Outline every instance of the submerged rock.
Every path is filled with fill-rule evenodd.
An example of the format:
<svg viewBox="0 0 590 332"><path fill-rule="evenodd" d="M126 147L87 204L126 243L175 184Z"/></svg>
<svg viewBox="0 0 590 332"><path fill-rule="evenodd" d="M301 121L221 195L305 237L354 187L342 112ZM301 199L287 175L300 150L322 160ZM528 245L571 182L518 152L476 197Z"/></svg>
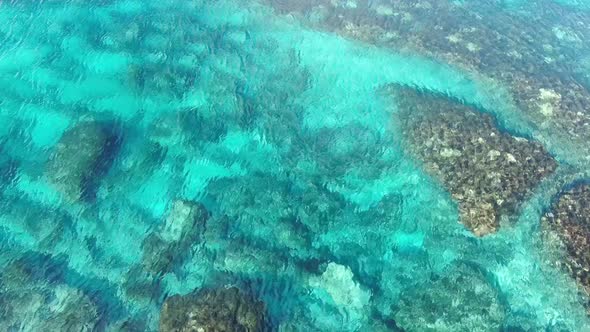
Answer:
<svg viewBox="0 0 590 332"><path fill-rule="evenodd" d="M181 144L197 144L200 142L216 141L227 132L226 123L216 118L213 119L205 117L196 110L182 110L177 112L163 114L152 123L149 128L149 139L165 147L172 147Z"/></svg>
<svg viewBox="0 0 590 332"><path fill-rule="evenodd" d="M82 291L62 283L50 283L45 280L36 278L27 263L22 260L17 260L5 266L0 276L0 331L51 331L84 332L95 331L99 323L100 317L97 305Z"/></svg>
<svg viewBox="0 0 590 332"><path fill-rule="evenodd" d="M96 176L100 175L101 162L109 150L109 146L112 141L112 137L108 132L104 126L96 122L83 122L65 132L55 147L46 166L46 175L50 183L70 201L74 201L78 200L86 193L90 186L96 183Z"/></svg>
<svg viewBox="0 0 590 332"><path fill-rule="evenodd" d="M330 307L332 302L339 311L345 313L343 320L351 330L356 330L367 321L367 310L369 306L372 294L367 290L356 280L353 272L349 267L332 262L327 264L324 272L319 276L311 276L308 281L309 286L318 299L323 299L325 306ZM331 301L327 301L321 294L328 294Z"/></svg>
<svg viewBox="0 0 590 332"><path fill-rule="evenodd" d="M160 332L252 332L269 330L266 324L265 309L264 304L234 287L229 288L203 289L184 296L176 295L166 299L162 307L160 322Z"/></svg>
<svg viewBox="0 0 590 332"><path fill-rule="evenodd" d="M0 189L1 189L13 183L18 177L19 166L20 166L19 162L15 160L10 159L5 161L0 161Z"/></svg>
<svg viewBox="0 0 590 332"><path fill-rule="evenodd" d="M551 211L546 213L542 221L547 226L558 234L563 243L566 254L564 261L565 266L574 279L590 294L590 184L580 184L560 195L553 205Z"/></svg>
<svg viewBox="0 0 590 332"><path fill-rule="evenodd" d="M392 89L399 107L399 115L404 139L411 154L423 162L426 169L430 174L439 179L459 204L461 222L475 234L481 236L494 232L498 229L501 216L514 216L522 203L540 181L556 169L557 164L540 143L513 136L499 129L490 115L484 114L473 108L444 96L397 86Z"/></svg>
<svg viewBox="0 0 590 332"><path fill-rule="evenodd" d="M456 264L450 266L442 275L430 277L431 279L410 288L401 294L401 298L398 304L393 307L395 321L397 326L405 331L451 331L455 332L466 331L500 331L505 315L505 309L501 303L497 291L486 279L483 273L476 268L463 264Z"/></svg>
<svg viewBox="0 0 590 332"><path fill-rule="evenodd" d="M173 204L164 222L158 230L149 235L144 242L143 247L143 263L147 270L153 273L161 273L168 272L173 266L182 261L189 248L197 241L205 229L205 225L209 217L209 213L203 205L197 202L181 200L177 200Z"/></svg>

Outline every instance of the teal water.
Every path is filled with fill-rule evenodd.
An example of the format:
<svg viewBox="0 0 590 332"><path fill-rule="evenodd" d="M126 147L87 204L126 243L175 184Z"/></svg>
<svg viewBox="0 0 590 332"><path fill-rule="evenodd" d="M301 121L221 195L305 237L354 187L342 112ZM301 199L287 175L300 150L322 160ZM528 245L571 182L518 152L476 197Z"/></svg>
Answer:
<svg viewBox="0 0 590 332"><path fill-rule="evenodd" d="M589 331L590 323L577 285L555 262L556 253L542 244L540 218L565 185L588 177L590 160L575 145L534 126L512 101L506 86L433 59L370 45L304 26L294 16L280 15L257 1L154 1L0 1L0 170L0 237L2 270L0 280L0 331L157 331L162 303L173 294L187 294L206 285L238 285L266 303L270 330L287 331ZM506 222L498 232L479 239L460 224L457 203L404 149L395 104L381 89L392 82L449 95L494 116L502 130L541 142L560 164L554 174L544 179L522 206L516 221ZM98 122L112 141L99 155L105 161L101 171L84 180L85 192L72 200L46 171L65 132L87 122ZM184 225L167 225L169 211L177 200L201 202L211 215L203 233L173 250L174 264L157 273L142 270L148 255L162 255L145 248L150 234L173 239ZM59 168L73 167L87 152L81 147L59 156ZM407 304L408 299L424 297L435 295L433 303ZM435 325L424 318L429 312L437 312L446 307ZM444 275L460 275L451 282L438 282Z"/></svg>

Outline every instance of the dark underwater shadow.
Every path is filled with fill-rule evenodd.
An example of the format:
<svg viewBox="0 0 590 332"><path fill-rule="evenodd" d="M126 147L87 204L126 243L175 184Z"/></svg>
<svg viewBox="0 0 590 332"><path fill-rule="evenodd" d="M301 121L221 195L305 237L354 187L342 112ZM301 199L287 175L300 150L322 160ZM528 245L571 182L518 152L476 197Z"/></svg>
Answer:
<svg viewBox="0 0 590 332"><path fill-rule="evenodd" d="M114 163L120 152L124 141L123 128L120 122L104 122L100 124L102 132L106 135L106 139L100 154L92 168L82 181L81 200L88 203L92 203L96 201L96 197L102 180L107 174Z"/></svg>

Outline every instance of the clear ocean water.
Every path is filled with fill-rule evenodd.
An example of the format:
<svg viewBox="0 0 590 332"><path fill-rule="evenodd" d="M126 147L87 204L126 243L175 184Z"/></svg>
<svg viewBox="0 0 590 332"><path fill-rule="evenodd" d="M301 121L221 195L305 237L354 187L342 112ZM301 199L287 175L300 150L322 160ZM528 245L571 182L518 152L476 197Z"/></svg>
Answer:
<svg viewBox="0 0 590 332"><path fill-rule="evenodd" d="M0 263L0 331L590 331L590 191L586 191L590 170L590 6L587 1L313 0L13 0L0 2Z"/></svg>

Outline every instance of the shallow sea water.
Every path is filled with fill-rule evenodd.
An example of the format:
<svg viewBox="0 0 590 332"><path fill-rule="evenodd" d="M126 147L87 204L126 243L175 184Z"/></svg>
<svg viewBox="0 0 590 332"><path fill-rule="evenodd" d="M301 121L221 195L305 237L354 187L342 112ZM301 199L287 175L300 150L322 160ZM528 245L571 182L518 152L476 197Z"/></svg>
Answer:
<svg viewBox="0 0 590 332"><path fill-rule="evenodd" d="M590 331L586 287L564 269L564 249L540 221L564 189L590 178L588 148L539 124L514 101L509 84L429 55L358 40L316 25L318 12L305 10L303 17L280 9L324 3L343 8L362 8L372 1L288 1L184 0L0 1L0 219L0 331L201 331L239 331L235 320L225 328L209 328L195 317L191 329L171 328L160 318L167 314L188 317L195 305L181 303L174 314L165 311L174 295L199 294L199 290L236 288L247 298L263 303L261 322L253 330L298 331ZM499 230L479 237L462 224L458 197L407 148L402 118L413 114L399 107L387 88L393 85L435 94L490 116L500 132L540 143L557 164L555 171L540 179L520 201L515 213L498 217ZM583 13L589 6L582 1L462 1L454 5L495 6L504 15L526 16L528 8L544 6ZM590 67L581 60L590 57L583 39L578 53L563 53L562 58L580 65L564 75L590 76ZM214 308L210 297L201 308L212 321L227 319L215 310L233 311L223 303ZM412 1L377 1L391 7ZM580 15L580 30L590 26Z"/></svg>

